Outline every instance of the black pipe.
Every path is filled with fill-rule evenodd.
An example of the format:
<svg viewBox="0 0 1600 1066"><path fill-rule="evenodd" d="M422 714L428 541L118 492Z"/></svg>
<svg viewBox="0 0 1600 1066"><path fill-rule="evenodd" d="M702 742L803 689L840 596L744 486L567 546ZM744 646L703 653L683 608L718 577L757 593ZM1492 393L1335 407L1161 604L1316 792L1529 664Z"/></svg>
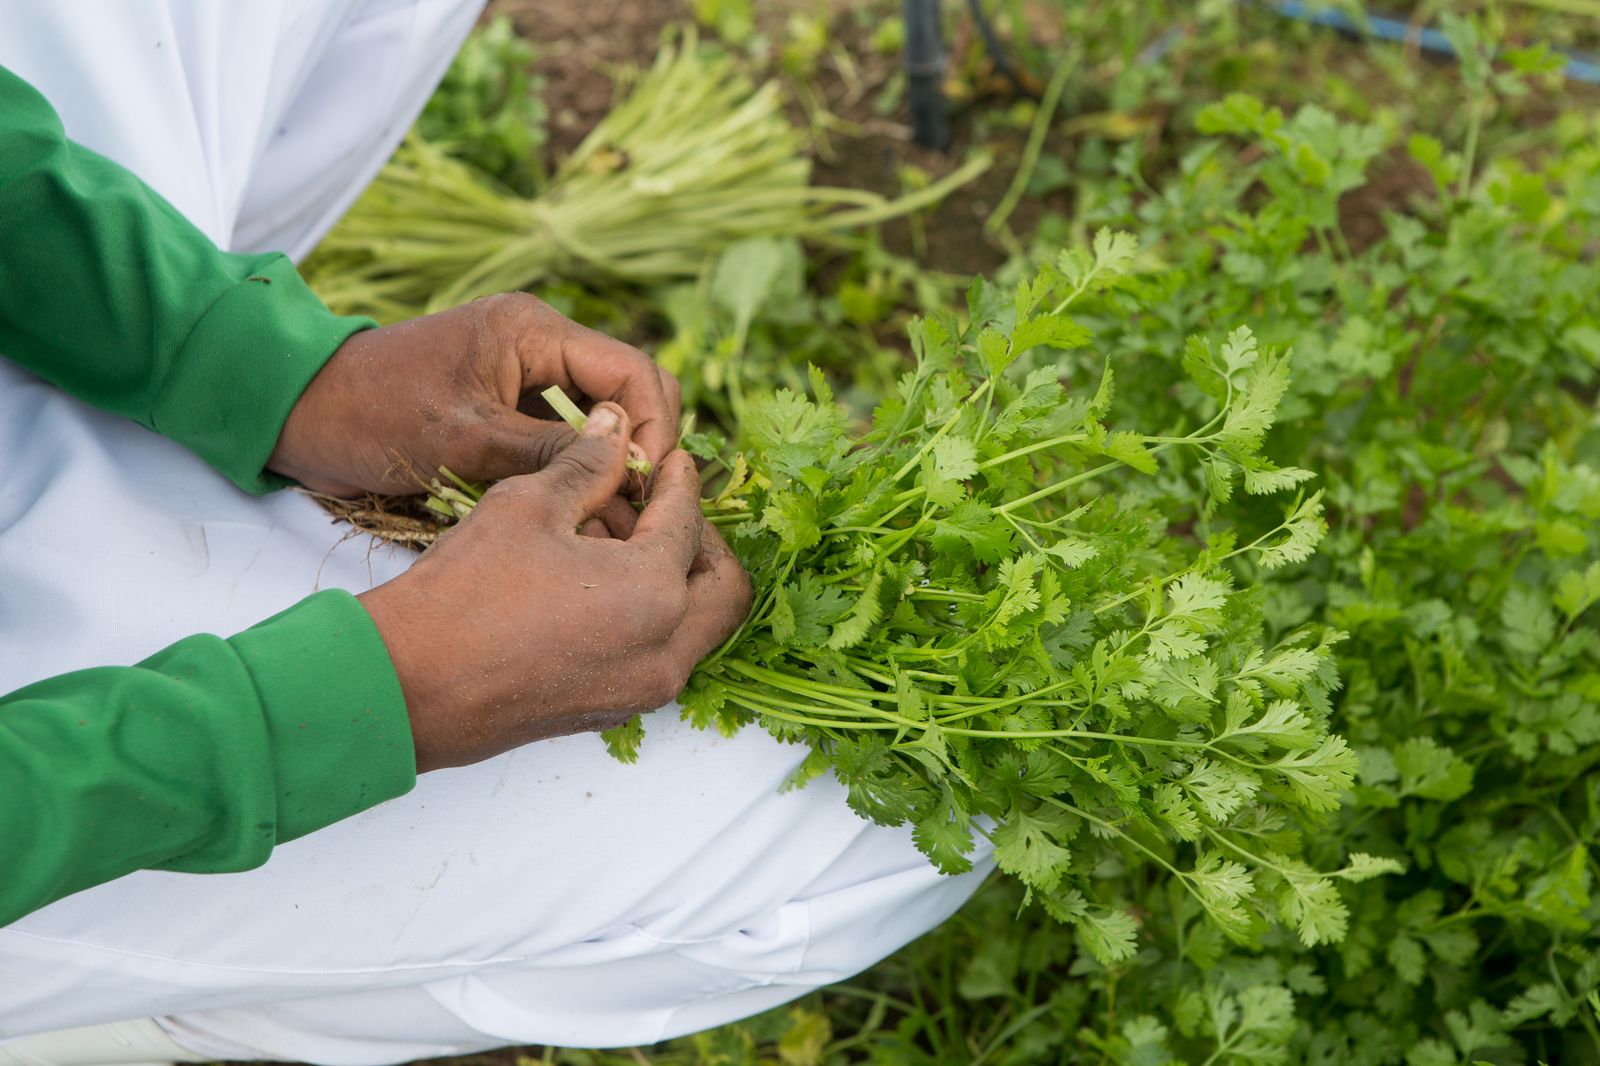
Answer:
<svg viewBox="0 0 1600 1066"><path fill-rule="evenodd" d="M908 82L908 98L913 136L917 144L943 151L949 147L947 108L942 86L946 64L938 0L902 0L906 33L906 70Z"/></svg>
<svg viewBox="0 0 1600 1066"><path fill-rule="evenodd" d="M999 39L987 17L982 5L982 0L968 0L970 13L998 74L1005 78L1019 95L1038 100L1040 95L1026 85L1011 64Z"/></svg>

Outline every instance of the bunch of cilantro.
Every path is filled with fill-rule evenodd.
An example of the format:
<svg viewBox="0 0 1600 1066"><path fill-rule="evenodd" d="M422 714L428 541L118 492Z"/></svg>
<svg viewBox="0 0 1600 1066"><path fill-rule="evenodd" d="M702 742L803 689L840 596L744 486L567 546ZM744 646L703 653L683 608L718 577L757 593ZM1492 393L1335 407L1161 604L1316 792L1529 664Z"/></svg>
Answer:
<svg viewBox="0 0 1600 1066"><path fill-rule="evenodd" d="M1183 888L1221 936L1244 942L1270 923L1287 922L1306 945L1339 941L1348 915L1335 883L1361 881L1399 866L1358 852L1315 867L1304 858L1292 827L1324 817L1353 782L1358 759L1329 728L1337 632L1315 622L1267 639L1261 596L1234 581L1238 567L1268 571L1309 557L1324 529L1319 494L1301 492L1267 519L1200 535L1174 523L1187 477L1241 479L1245 491L1263 496L1299 490L1310 472L1275 466L1260 450L1288 381L1288 361L1239 327L1216 346L1190 344L1178 375L1213 402L1184 427L1153 435L1107 425L1116 363L1087 353L1092 336L1068 314L1074 303L1121 281L1136 254L1133 240L1102 230L1092 248L1060 255L1004 297L979 283L970 290L966 316L938 315L912 324L916 363L860 430L814 372L810 398L785 389L751 402L741 426L744 447L709 510L753 576L757 602L743 627L697 669L681 702L688 719L730 731L750 723L813 748L796 781L829 772L846 786L852 809L884 825L913 824L916 844L946 873L968 870L979 847L1105 964L1136 954L1138 922L1123 883L1105 874L1131 851ZM609 736L615 751L631 756L642 728L637 722ZM1069 395L1063 380L1096 377ZM1036 365L1024 375L1012 368L1023 355Z"/></svg>

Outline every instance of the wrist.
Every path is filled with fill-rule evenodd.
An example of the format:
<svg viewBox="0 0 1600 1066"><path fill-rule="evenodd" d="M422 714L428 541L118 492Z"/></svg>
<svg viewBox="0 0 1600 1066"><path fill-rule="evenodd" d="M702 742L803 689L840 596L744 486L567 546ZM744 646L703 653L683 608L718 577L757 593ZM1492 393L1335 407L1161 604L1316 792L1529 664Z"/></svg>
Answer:
<svg viewBox="0 0 1600 1066"><path fill-rule="evenodd" d="M372 330L362 330L348 337L330 356L304 389L286 417L266 466L268 471L294 480L311 489L337 496L357 495L365 486L352 484L343 469L357 444L350 429L361 422L360 416L344 410L344 370L356 352L365 347Z"/></svg>
<svg viewBox="0 0 1600 1066"><path fill-rule="evenodd" d="M425 604L414 603L405 591L406 580L403 576L355 597L370 618L387 653L401 694L410 728L417 774L461 763L461 759L451 758L451 743L447 716L433 711L440 704L435 691L439 679L437 670L431 668L430 646L437 643L437 638L430 639L426 634L444 632L450 620L433 617Z"/></svg>

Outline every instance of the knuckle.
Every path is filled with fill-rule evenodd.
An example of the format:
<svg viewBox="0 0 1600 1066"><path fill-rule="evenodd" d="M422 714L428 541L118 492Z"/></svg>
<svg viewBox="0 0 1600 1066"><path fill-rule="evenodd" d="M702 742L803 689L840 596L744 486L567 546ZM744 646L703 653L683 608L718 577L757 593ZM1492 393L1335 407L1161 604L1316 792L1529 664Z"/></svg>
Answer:
<svg viewBox="0 0 1600 1066"><path fill-rule="evenodd" d="M640 590L640 599L645 610L639 612L641 636L655 642L664 642L679 626L689 611L689 601L686 586L677 588L661 583L645 583Z"/></svg>
<svg viewBox="0 0 1600 1066"><path fill-rule="evenodd" d="M508 341L552 316L559 317L546 303L537 297L525 292L505 292L481 297L471 305L477 313L480 350L487 350L492 346L486 342L491 340Z"/></svg>
<svg viewBox="0 0 1600 1066"><path fill-rule="evenodd" d="M688 681L690 669L683 664L662 656L650 671L645 690L645 696L652 707L659 707L669 703L682 693Z"/></svg>
<svg viewBox="0 0 1600 1066"><path fill-rule="evenodd" d="M732 593L731 598L742 616L748 612L754 602L754 588L750 577L743 567L734 562L730 568L732 573Z"/></svg>
<svg viewBox="0 0 1600 1066"><path fill-rule="evenodd" d="M529 293L523 292L503 292L482 297L478 302L482 310L487 316L499 318L510 318L539 313L549 307L543 301Z"/></svg>
<svg viewBox="0 0 1600 1066"><path fill-rule="evenodd" d="M546 508L544 494L538 491L530 476L522 475L504 479L491 486L481 498L474 513L496 514L514 509L536 521L542 516Z"/></svg>
<svg viewBox="0 0 1600 1066"><path fill-rule="evenodd" d="M487 505L492 508L501 507L526 497L527 486L523 478L515 477L505 479L495 483L485 492L479 502L480 507Z"/></svg>
<svg viewBox="0 0 1600 1066"><path fill-rule="evenodd" d="M657 365L648 354L633 345L619 342L625 350L627 357L633 364L633 372L638 375L639 384L647 391L650 377L657 376Z"/></svg>
<svg viewBox="0 0 1600 1066"><path fill-rule="evenodd" d="M676 630L686 616L690 607L687 586L680 583L675 583L660 591L658 605L663 621L667 623L669 632Z"/></svg>

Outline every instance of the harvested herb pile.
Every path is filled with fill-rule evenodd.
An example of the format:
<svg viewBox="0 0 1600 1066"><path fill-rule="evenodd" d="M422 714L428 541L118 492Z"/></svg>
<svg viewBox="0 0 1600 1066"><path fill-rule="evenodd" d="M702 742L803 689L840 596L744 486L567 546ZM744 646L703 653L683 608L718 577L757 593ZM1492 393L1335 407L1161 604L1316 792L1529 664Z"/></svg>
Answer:
<svg viewBox="0 0 1600 1066"><path fill-rule="evenodd" d="M1096 361L1098 387L1069 398L1062 385L1091 336L1067 314L1076 299L1116 284L1135 254L1132 239L1102 230L1092 250L1065 253L999 304L980 282L971 290L965 326L950 314L915 322L916 366L857 435L820 374L812 373L812 399L784 389L751 405L728 480L705 508L752 574L756 605L742 628L697 668L682 699L685 718L729 733L751 723L814 749L796 782L832 772L857 812L885 825L913 824L916 844L946 873L969 870L977 833L988 838L998 863L1106 964L1133 956L1138 924L1097 872L1130 844L1160 862L1228 937L1247 940L1266 920L1287 922L1308 946L1341 939L1348 913L1333 884L1400 870L1398 862L1357 853L1335 869L1316 870L1299 857L1294 824L1332 810L1355 776L1357 758L1328 728L1337 633L1315 624L1266 642L1259 598L1234 587L1233 562L1268 570L1309 557L1324 530L1319 494L1296 494L1278 523L1245 535L1218 527L1203 539L1168 532L1160 482L1192 472L1223 500L1237 478L1251 494L1292 493L1312 475L1276 466L1259 452L1288 382L1288 362L1240 327L1215 351L1198 340L1187 347L1182 368L1210 405L1188 432L1151 436L1103 424L1114 395L1114 367ZM478 489L446 474L433 503L441 514L468 514ZM614 754L633 760L644 727L640 718L606 735ZM1170 862L1139 841L1135 828L1182 843ZM1052 355L1021 378L1006 372L1025 353Z"/></svg>
<svg viewBox="0 0 1600 1066"><path fill-rule="evenodd" d="M755 580L758 604L743 630L698 669L682 702L691 720L730 729L755 720L779 737L814 745L806 773L833 772L860 814L886 824L914 823L916 844L946 872L966 870L975 832L990 838L999 868L1013 875L1103 963L1134 954L1137 923L1099 872L1130 844L1161 864L1229 937L1248 938L1265 919L1288 922L1307 945L1339 940L1347 915L1331 879L1363 880L1399 864L1355 853L1338 870L1316 871L1298 857L1291 825L1332 809L1357 770L1354 754L1328 728L1336 633L1314 624L1267 642L1258 598L1234 587L1233 561L1268 570L1309 557L1323 530L1319 495L1296 495L1279 523L1260 530L1213 529L1204 539L1169 532L1161 482L1193 473L1219 491L1237 476L1252 494L1292 493L1310 473L1276 466L1258 453L1288 381L1288 363L1240 327L1217 349L1191 344L1182 368L1210 404L1188 431L1156 436L1104 425L1114 390L1114 359L1094 389L1068 398L1060 379L1085 361L1046 359L1019 380L1005 372L1024 353L1077 351L1091 339L1065 312L1078 297L1113 284L1133 254L1132 241L1101 232L1092 255L1066 253L998 305L977 285L964 329L949 315L916 324L917 364L857 440L819 378L814 402L784 391L754 407L746 423L749 489L727 488L712 507ZM1170 860L1139 843L1134 829L1182 843Z"/></svg>
<svg viewBox="0 0 1600 1066"><path fill-rule="evenodd" d="M776 83L754 87L729 57L703 55L692 38L664 48L653 66L531 198L516 194L433 142L413 134L306 263L307 279L333 310L393 321L456 305L483 294L520 290L550 279L601 284L654 284L698 276L709 256L743 237L821 235L892 218L930 206L988 167L980 156L926 187L895 200L860 190L812 186L804 136L783 116Z"/></svg>

